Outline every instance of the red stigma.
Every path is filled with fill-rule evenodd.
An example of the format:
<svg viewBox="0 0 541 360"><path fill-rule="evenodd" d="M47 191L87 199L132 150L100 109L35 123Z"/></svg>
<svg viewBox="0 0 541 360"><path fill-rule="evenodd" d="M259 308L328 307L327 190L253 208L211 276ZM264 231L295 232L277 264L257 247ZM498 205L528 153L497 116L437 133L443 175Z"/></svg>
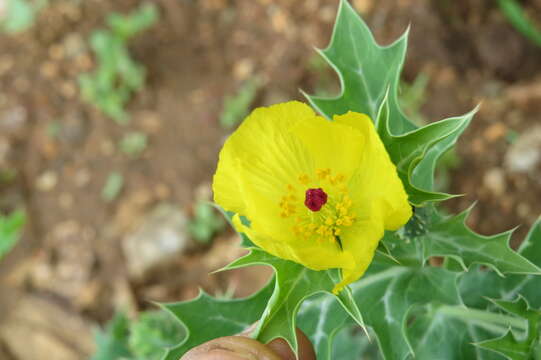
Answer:
<svg viewBox="0 0 541 360"><path fill-rule="evenodd" d="M308 189L306 192L306 197L304 203L308 209L315 212L320 210L322 206L326 204L328 196L320 187L316 189Z"/></svg>

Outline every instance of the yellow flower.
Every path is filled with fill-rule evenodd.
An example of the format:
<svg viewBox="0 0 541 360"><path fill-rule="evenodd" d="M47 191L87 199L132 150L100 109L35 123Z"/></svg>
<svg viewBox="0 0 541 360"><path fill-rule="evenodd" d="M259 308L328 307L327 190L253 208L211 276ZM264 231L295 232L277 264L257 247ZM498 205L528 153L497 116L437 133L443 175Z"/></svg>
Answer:
<svg viewBox="0 0 541 360"><path fill-rule="evenodd" d="M345 286L361 277L370 263L384 230L396 230L404 225L411 216L411 209L402 183L369 117L363 114L352 112L335 117L332 122L316 115L308 105L293 101L254 110L228 139L221 151L213 185L215 202L225 209L236 213L234 224L238 231L243 232L258 246L275 256L294 261L314 270L341 268L342 279L332 291L337 294ZM250 227L240 223L239 214L250 219Z"/></svg>

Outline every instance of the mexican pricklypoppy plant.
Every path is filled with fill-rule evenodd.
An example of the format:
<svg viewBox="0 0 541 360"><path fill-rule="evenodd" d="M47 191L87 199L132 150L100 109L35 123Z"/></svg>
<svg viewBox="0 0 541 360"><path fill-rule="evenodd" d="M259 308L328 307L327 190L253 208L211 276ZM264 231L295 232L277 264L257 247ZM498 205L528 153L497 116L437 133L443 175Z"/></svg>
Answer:
<svg viewBox="0 0 541 360"><path fill-rule="evenodd" d="M296 262L314 270L342 269L342 280L332 289L335 293L361 276L369 265L385 230L396 230L404 225L412 215L406 192L370 118L366 115L352 112L334 116L332 122L316 114L309 106L299 102L289 102L255 110L227 140L221 153L213 185L216 203L227 211L236 212L234 222L238 231L246 234L257 246L275 256ZM251 226L244 226L238 217L242 215L249 219Z"/></svg>

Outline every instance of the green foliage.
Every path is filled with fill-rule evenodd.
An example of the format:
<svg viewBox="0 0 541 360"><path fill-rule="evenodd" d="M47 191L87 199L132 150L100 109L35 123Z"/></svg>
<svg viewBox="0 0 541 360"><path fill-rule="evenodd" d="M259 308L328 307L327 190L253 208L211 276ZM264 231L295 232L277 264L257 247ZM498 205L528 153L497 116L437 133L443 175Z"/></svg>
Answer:
<svg viewBox="0 0 541 360"><path fill-rule="evenodd" d="M506 312L524 319L527 321L527 330L521 335L522 339L518 337L509 329L505 335L499 338L482 341L476 344L477 346L494 351L503 355L510 359L517 360L526 360L533 359L536 351L540 343L539 333L541 322L541 311L531 309L527 301L522 297L518 297L516 301L496 300L491 300L496 306Z"/></svg>
<svg viewBox="0 0 541 360"><path fill-rule="evenodd" d="M235 261L224 269L232 269L255 265L268 265L274 269L276 276L274 291L260 320L254 334L256 338L265 343L279 337L284 338L296 352L297 348L297 342L295 329L297 312L305 299L319 293L326 293L330 294L335 285L339 280L339 274L337 270L315 271L293 262L275 257L254 247L248 255ZM346 289L337 295L333 295L332 299L342 307L360 326L364 327L362 317L349 289Z"/></svg>
<svg viewBox="0 0 541 360"><path fill-rule="evenodd" d="M255 99L258 91L261 85L261 81L257 78L255 79L247 80L241 87L235 95L226 97L224 101L223 109L220 115L220 123L223 128L228 129L232 129L242 121L248 114L251 105Z"/></svg>
<svg viewBox="0 0 541 360"><path fill-rule="evenodd" d="M514 0L497 0L501 10L514 27L526 37L534 43L541 47L541 32L536 26L526 15L524 10L518 2Z"/></svg>
<svg viewBox="0 0 541 360"><path fill-rule="evenodd" d="M223 230L226 224L222 217L216 214L214 206L206 201L198 201L195 206L194 215L188 224L188 230L193 239L197 241L205 244L210 242L215 234Z"/></svg>
<svg viewBox="0 0 541 360"><path fill-rule="evenodd" d="M19 210L11 213L12 214L0 216L0 260L13 248L19 239L21 234L22 229L26 221L26 216L24 212Z"/></svg>
<svg viewBox="0 0 541 360"><path fill-rule="evenodd" d="M118 172L111 172L108 177L104 186L102 190L102 199L108 202L115 200L122 190L124 186L124 177Z"/></svg>
<svg viewBox="0 0 541 360"><path fill-rule="evenodd" d="M130 348L133 353L135 358L139 360L160 360L163 356L166 348L176 345L186 335L184 329L168 313L160 311L150 311L141 314L138 320L131 325L130 330L130 334L128 342Z"/></svg>
<svg viewBox="0 0 541 360"><path fill-rule="evenodd" d="M96 353L92 356L91 360L107 360L128 359L131 357L131 353L128 347L129 325L129 321L123 313L117 313L113 319L109 322L104 331L100 330L96 332L95 339L97 347Z"/></svg>
<svg viewBox="0 0 541 360"><path fill-rule="evenodd" d="M187 351L193 347L209 340L219 337L237 334L245 330L260 317L265 309L266 303L273 291L273 283L271 282L253 296L244 299L224 300L218 300L201 291L197 298L190 301L168 304L162 304L162 307L178 319L185 327L187 336L180 344L168 350L163 360L177 360ZM211 324L208 320L213 319Z"/></svg>
<svg viewBox="0 0 541 360"><path fill-rule="evenodd" d="M121 124L127 123L128 117L124 109L134 92L139 90L143 87L145 78L145 69L130 56L128 48L128 40L153 25L158 20L158 12L156 6L151 3L145 3L131 15L125 16L113 13L107 17L108 30L97 30L92 33L90 40L91 46L96 55L97 69L93 72L80 75L79 82L83 99L96 106L105 114Z"/></svg>
<svg viewBox="0 0 541 360"><path fill-rule="evenodd" d="M434 182L434 188L439 191L444 191L450 187L451 177L451 172L456 169L460 167L462 161L455 149L456 148L451 148L442 155L437 164Z"/></svg>
<svg viewBox="0 0 541 360"><path fill-rule="evenodd" d="M264 343L278 337L284 338L296 350L295 326L299 326L312 340L319 360L334 359L347 345L352 359L360 352L368 358L433 360L472 359L491 360L507 357L513 359L538 356L540 351L538 325L539 313L533 310L541 307L541 219L536 223L517 253L509 247L510 232L485 237L472 231L465 223L471 208L457 215L445 216L436 207L437 203L453 196L434 191L434 177L438 160L451 149L473 118L475 111L418 127L402 113L398 99L398 83L406 50L407 32L390 46L382 47L377 44L369 30L346 0L342 0L330 46L319 52L338 74L342 88L341 94L333 99L306 95L312 105L328 119L351 110L370 115L407 191L416 213L400 231L386 233L372 263L363 277L337 296L329 293L340 276L336 270L312 271L298 264L274 257L252 245L249 254L233 262L227 269L259 264L272 266L276 278L260 292L247 299L235 300L217 300L204 294L193 301L164 305L187 328L188 338L168 353L166 360L175 360L190 348L215 337L237 333L259 320L253 336ZM377 341L378 354L370 353L365 332ZM436 256L443 258L443 266L432 266L430 259ZM358 333L347 333L355 325ZM519 296L525 300L509 302ZM251 244L244 234L244 244ZM240 219L248 226L248 219Z"/></svg>
<svg viewBox="0 0 541 360"><path fill-rule="evenodd" d="M159 311L149 311L140 314L139 318L132 322L122 313L117 313L104 330L96 333L96 339L97 350L91 360L158 360L162 358L165 352L165 348L172 346L184 338L185 334L183 329L170 315L165 312Z"/></svg>
<svg viewBox="0 0 541 360"><path fill-rule="evenodd" d="M35 22L38 12L47 4L47 0L5 0L5 13L3 16L0 4L0 30L12 34L24 31L32 27Z"/></svg>
<svg viewBox="0 0 541 360"><path fill-rule="evenodd" d="M130 132L126 134L122 138L119 143L119 149L124 153L134 158L138 158L146 148L148 144L148 137L145 133L139 132Z"/></svg>

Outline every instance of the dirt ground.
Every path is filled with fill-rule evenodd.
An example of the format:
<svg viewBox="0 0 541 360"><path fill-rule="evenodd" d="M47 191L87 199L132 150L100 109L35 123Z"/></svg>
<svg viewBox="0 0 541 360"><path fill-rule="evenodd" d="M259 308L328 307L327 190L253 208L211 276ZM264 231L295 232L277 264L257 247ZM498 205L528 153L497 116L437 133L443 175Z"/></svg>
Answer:
<svg viewBox="0 0 541 360"><path fill-rule="evenodd" d="M199 245L143 278L134 278L128 273L121 243L156 203L169 202L191 213L197 189L210 182L217 160L217 154L228 132L217 122L225 96L234 93L245 80L258 76L264 83L253 106L266 105L290 99L301 99L299 88L312 91L330 74L313 69L314 47L324 47L329 40L338 1L310 0L303 1L157 0L161 15L159 23L132 40L132 55L148 69L147 85L129 103L130 125L120 126L80 99L76 76L96 65L86 42L91 30L104 26L104 17L112 11L127 12L139 4L134 0L88 0L82 1L54 0L40 14L33 28L15 36L0 35L0 168L17 170L15 180L0 183L0 209L5 211L24 206L29 217L22 241L0 265L0 359L29 359L47 348L63 356L58 359L81 359L93 351L91 331L96 324L104 323L120 305L132 313L150 306L147 300L170 301L194 297L200 286L212 293L234 289L237 295L246 295L263 283L269 272L244 271L208 276L210 272L239 255L237 240L230 231L219 235L212 245ZM514 241L518 241L541 213L541 164L521 171L512 166L512 150L524 134L535 133L541 119L541 49L519 34L502 15L493 1L357 0L351 2L362 13L381 43L389 43L411 24L410 45L404 71L405 82L413 82L420 72L428 76L426 100L420 111L430 121L461 114L482 103L478 116L458 143L459 166L450 170L450 192L466 194L447 203L450 212L465 209L477 200L469 225L485 235L518 227ZM115 149L120 137L132 129L149 135L149 145L140 158L133 159ZM110 172L121 172L126 182L119 196L112 202L102 200L101 191ZM529 13L541 23L541 1L523 1ZM25 348L20 337L31 329L35 332L35 353ZM60 132L52 137L48 129L55 123L61 124Z"/></svg>

